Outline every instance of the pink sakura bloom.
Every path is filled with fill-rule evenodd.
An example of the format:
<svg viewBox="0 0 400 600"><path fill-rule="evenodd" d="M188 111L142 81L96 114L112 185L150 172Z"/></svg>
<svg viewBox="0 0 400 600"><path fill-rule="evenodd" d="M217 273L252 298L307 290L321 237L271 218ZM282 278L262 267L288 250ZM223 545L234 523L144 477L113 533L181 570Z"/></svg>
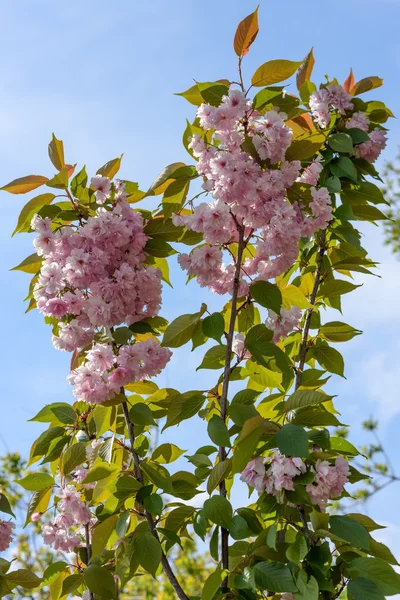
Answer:
<svg viewBox="0 0 400 600"><path fill-rule="evenodd" d="M86 311L91 323L94 327L109 326L111 313L109 305L100 297L92 296L87 300L86 305Z"/></svg>
<svg viewBox="0 0 400 600"><path fill-rule="evenodd" d="M235 339L232 345L232 351L241 359L250 359L251 357L251 353L245 348L244 343L245 338L244 334L240 333L235 335Z"/></svg>
<svg viewBox="0 0 400 600"><path fill-rule="evenodd" d="M31 521L34 522L38 521L42 517L42 513L40 512L36 512L31 515Z"/></svg>
<svg viewBox="0 0 400 600"><path fill-rule="evenodd" d="M266 472L265 468L264 459L259 456L249 462L244 470L241 474L240 478L241 480L257 490L260 494L264 491L266 482Z"/></svg>
<svg viewBox="0 0 400 600"><path fill-rule="evenodd" d="M126 186L124 182L118 179L116 179L115 181L114 179L115 200L118 201L124 200L126 199L128 195L125 191Z"/></svg>
<svg viewBox="0 0 400 600"><path fill-rule="evenodd" d="M67 513L61 513L57 515L56 515L53 521L53 524L59 528L62 528L67 529L73 526L74 522L74 519L72 515Z"/></svg>
<svg viewBox="0 0 400 600"><path fill-rule="evenodd" d="M7 550L10 545L13 538L13 531L15 528L15 524L9 521L4 521L0 519L0 552Z"/></svg>
<svg viewBox="0 0 400 600"><path fill-rule="evenodd" d="M352 97L344 90L342 86L334 84L330 84L325 88L328 92L328 100L330 105L342 115L345 114L346 110L350 110L353 109Z"/></svg>
<svg viewBox="0 0 400 600"><path fill-rule="evenodd" d="M281 309L281 314L279 315L270 309L268 311L269 315L265 323L266 327L274 332L273 342L277 343L283 337L285 337L297 327L302 315L302 311L297 307L293 306L289 309Z"/></svg>
<svg viewBox="0 0 400 600"><path fill-rule="evenodd" d="M338 498L342 493L345 485L348 481L350 470L347 462L343 457L338 456L333 467L328 461L322 461L318 460L315 466L312 470L316 473L314 482L306 486L306 491L309 493L311 501L319 506L321 510L325 511L329 499L334 498Z"/></svg>
<svg viewBox="0 0 400 600"><path fill-rule="evenodd" d="M322 128L326 128L330 121L329 104L329 92L324 88L320 90L313 92L310 96L309 100L310 108L312 115L314 119L318 124Z"/></svg>
<svg viewBox="0 0 400 600"><path fill-rule="evenodd" d="M351 118L346 123L346 128L350 129L355 128L360 129L365 132L368 132L370 122L369 119L365 113L359 111L353 114Z"/></svg>
<svg viewBox="0 0 400 600"><path fill-rule="evenodd" d="M63 299L55 297L48 300L45 305L43 312L47 315L53 316L57 318L61 318L68 313L68 303Z"/></svg>
<svg viewBox="0 0 400 600"><path fill-rule="evenodd" d="M42 535L44 543L54 548L54 550L60 550L68 553L73 552L75 547L79 547L81 544L81 538L75 534L69 535L67 530L52 523L48 523L42 526Z"/></svg>
<svg viewBox="0 0 400 600"><path fill-rule="evenodd" d="M96 200L98 204L103 204L110 197L111 187L111 181L106 177L99 175L97 175L91 178L91 187L95 190Z"/></svg>
<svg viewBox="0 0 400 600"><path fill-rule="evenodd" d="M118 367L110 373L109 377L109 381L113 388L117 390L127 384L132 382L133 376L131 371L123 367Z"/></svg>
<svg viewBox="0 0 400 600"><path fill-rule="evenodd" d="M263 119L259 119L254 122L254 129L258 135L253 135L253 143L261 160L270 159L273 164L284 160L285 153L292 141L293 133L285 124L286 115L273 110L265 113Z"/></svg>
<svg viewBox="0 0 400 600"><path fill-rule="evenodd" d="M302 460L298 457L292 458L288 458L282 455L277 454L272 457L270 468L267 471L267 475L266 492L278 496L282 490L294 490L293 478L301 474L306 472L306 466Z"/></svg>
<svg viewBox="0 0 400 600"><path fill-rule="evenodd" d="M51 294L55 293L62 289L63 284L62 279L62 274L60 266L55 262L45 262L42 267L40 272L38 281L39 285L43 286L48 293Z"/></svg>
<svg viewBox="0 0 400 600"><path fill-rule="evenodd" d="M53 335L52 340L54 345L57 349L70 352L76 349L82 348L89 344L93 339L94 334L93 330L86 330L81 327L77 319L73 319L70 323L59 323L59 335L57 336Z"/></svg>
<svg viewBox="0 0 400 600"><path fill-rule="evenodd" d="M311 211L315 219L311 226L314 231L325 228L328 225L332 218L332 214L331 197L327 188L321 188L317 189L312 186L311 193L313 199L310 204Z"/></svg>
<svg viewBox="0 0 400 600"><path fill-rule="evenodd" d="M68 309L68 313L75 315L79 315L83 309L84 303L84 298L82 293L77 290L73 293L67 291L63 296L63 300L67 303Z"/></svg>
<svg viewBox="0 0 400 600"><path fill-rule="evenodd" d="M303 172L299 179L300 182L308 184L314 186L318 184L319 176L324 166L321 163L322 157L320 155L315 159L311 163Z"/></svg>
<svg viewBox="0 0 400 600"><path fill-rule="evenodd" d="M47 257L51 256L54 252L56 248L56 242L55 238L54 233L50 231L51 232L45 233L41 233L34 239L33 244L38 255L41 256Z"/></svg>
<svg viewBox="0 0 400 600"><path fill-rule="evenodd" d="M52 221L48 217L44 218L41 217L37 214L35 214L32 219L30 225L31 229L35 231L40 234L44 235L52 233L51 225Z"/></svg>
<svg viewBox="0 0 400 600"><path fill-rule="evenodd" d="M90 363L92 369L100 371L106 371L112 368L115 360L115 356L113 352L112 346L108 344L95 344L86 354L86 358Z"/></svg>
<svg viewBox="0 0 400 600"><path fill-rule="evenodd" d="M90 470L86 468L80 465L74 468L73 477L74 482L79 483L81 483L86 477L89 471ZM94 483L83 484L82 487L86 489L92 489L96 486L96 482L92 482Z"/></svg>
<svg viewBox="0 0 400 600"><path fill-rule="evenodd" d="M371 139L356 146L355 147L355 153L358 158L362 158L372 163L375 162L381 153L381 152L386 146L387 141L386 136L386 132L380 129L376 128L372 132L368 133Z"/></svg>

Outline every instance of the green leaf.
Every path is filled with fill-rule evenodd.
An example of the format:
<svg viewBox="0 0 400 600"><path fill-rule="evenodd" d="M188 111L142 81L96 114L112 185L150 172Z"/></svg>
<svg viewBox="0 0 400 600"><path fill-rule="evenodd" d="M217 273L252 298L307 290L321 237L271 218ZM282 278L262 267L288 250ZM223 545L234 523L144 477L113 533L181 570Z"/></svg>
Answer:
<svg viewBox="0 0 400 600"><path fill-rule="evenodd" d="M269 282L265 281L257 281L250 285L250 290L251 294L256 301L263 307L271 309L279 315L282 303L282 295L280 289L275 285Z"/></svg>
<svg viewBox="0 0 400 600"><path fill-rule="evenodd" d="M386 202L381 189L371 182L364 181L357 185L351 184L342 188L341 195L343 202L354 204L361 203L370 202L374 204L385 203Z"/></svg>
<svg viewBox="0 0 400 600"><path fill-rule="evenodd" d="M146 510L152 514L161 515L163 508L163 504L162 497L158 494L153 493L149 495L144 498L143 504Z"/></svg>
<svg viewBox="0 0 400 600"><path fill-rule="evenodd" d="M235 446L232 465L232 472L235 473L242 471L251 459L261 437L264 420L260 415L246 420L238 437L235 441Z"/></svg>
<svg viewBox="0 0 400 600"><path fill-rule="evenodd" d="M51 486L55 485L55 481L53 477L45 473L36 472L34 473L30 473L22 479L16 481L20 486L29 491L40 491Z"/></svg>
<svg viewBox="0 0 400 600"><path fill-rule="evenodd" d="M138 403L133 405L129 412L130 418L132 422L136 425L143 426L152 425L156 425L152 412L146 404L142 403Z"/></svg>
<svg viewBox="0 0 400 600"><path fill-rule="evenodd" d="M43 574L43 586L51 584L60 574L68 568L68 564L63 561L58 561L51 564L45 570Z"/></svg>
<svg viewBox="0 0 400 600"><path fill-rule="evenodd" d="M203 511L206 518L212 522L222 527L228 528L233 516L233 511L232 507L230 503L227 499L222 496L215 495L210 498L206 500L203 507Z"/></svg>
<svg viewBox="0 0 400 600"><path fill-rule="evenodd" d="M272 60L265 63L258 68L254 74L251 81L252 85L258 87L270 85L286 80L293 75L303 62L303 61L298 62L281 59L282 60Z"/></svg>
<svg viewBox="0 0 400 600"><path fill-rule="evenodd" d="M359 81L351 88L350 93L353 96L358 95L379 87L383 84L383 79L379 77L375 76L369 76L371 77L364 78Z"/></svg>
<svg viewBox="0 0 400 600"><path fill-rule="evenodd" d="M52 493L52 487L50 487L34 493L29 503L28 507L26 520L24 526L25 527L30 523L32 514L35 512L39 512L43 513L47 510Z"/></svg>
<svg viewBox="0 0 400 600"><path fill-rule="evenodd" d="M112 336L114 340L117 344L127 344L130 339L132 338L133 334L132 330L128 327L124 326L123 327L119 327L114 330L112 334Z"/></svg>
<svg viewBox="0 0 400 600"><path fill-rule="evenodd" d="M347 133L337 133L328 136L328 143L331 148L336 152L349 153L353 153L353 142L351 136Z"/></svg>
<svg viewBox="0 0 400 600"><path fill-rule="evenodd" d="M90 590L101 597L107 596L115 600L116 594L114 578L111 572L107 569L96 564L91 564L83 573L85 583Z"/></svg>
<svg viewBox="0 0 400 600"><path fill-rule="evenodd" d="M361 578L355 578L350 581L347 587L347 590L353 600L385 600L385 597L380 587L375 583L367 579Z"/></svg>
<svg viewBox="0 0 400 600"><path fill-rule="evenodd" d="M205 102L214 106L220 106L223 96L227 95L229 90L228 86L222 84L217 82L196 82L198 88L202 97Z"/></svg>
<svg viewBox="0 0 400 600"><path fill-rule="evenodd" d="M164 443L155 449L152 455L152 460L157 462L160 464L168 464L173 462L179 458L187 450L182 450L174 444Z"/></svg>
<svg viewBox="0 0 400 600"><path fill-rule="evenodd" d="M16 179L11 182L0 188L1 190L6 191L13 194L23 194L32 191L46 183L49 179L47 177L35 175L29 175L24 177Z"/></svg>
<svg viewBox="0 0 400 600"><path fill-rule="evenodd" d="M312 158L315 154L324 144L326 139L324 135L320 133L314 133L306 138L294 140L289 147L286 152L286 160L292 161L297 160L303 160Z"/></svg>
<svg viewBox="0 0 400 600"><path fill-rule="evenodd" d="M87 460L86 454L86 450L87 444L82 442L77 443L73 444L67 448L62 457L60 468L61 472L65 475L68 475L76 466L80 465Z"/></svg>
<svg viewBox="0 0 400 600"><path fill-rule="evenodd" d="M350 340L354 337L361 334L362 332L353 328L351 326L341 322L335 321L324 324L319 330L319 335L320 335L327 340L333 342L342 342Z"/></svg>
<svg viewBox="0 0 400 600"><path fill-rule="evenodd" d="M288 547L286 551L286 556L288 560L297 564L300 565L302 560L304 559L308 552L308 545L305 537L303 533L297 532L295 541L291 543Z"/></svg>
<svg viewBox="0 0 400 600"><path fill-rule="evenodd" d="M201 600L212 600L217 592L220 586L222 579L225 573L218 567L216 571L210 575L209 575L204 584L201 596Z"/></svg>
<svg viewBox="0 0 400 600"><path fill-rule="evenodd" d="M26 569L18 569L18 570L7 573L7 582L11 583L15 586L19 586L25 589L33 589L37 587L42 583L42 579L38 577L32 572Z"/></svg>
<svg viewBox="0 0 400 600"><path fill-rule="evenodd" d="M219 369L224 368L225 364L226 354L227 351L225 346L219 345L208 349L204 357L202 362L196 370L203 369Z"/></svg>
<svg viewBox="0 0 400 600"><path fill-rule="evenodd" d="M187 100L191 104L196 106L200 106L203 102L203 98L200 93L198 86L195 84L189 88L185 91L180 93L175 93L175 95L180 96L181 96Z"/></svg>
<svg viewBox="0 0 400 600"><path fill-rule="evenodd" d="M207 482L207 492L211 495L214 489L225 479L226 479L230 472L232 467L232 463L231 459L227 459L223 461L216 464L212 469Z"/></svg>
<svg viewBox="0 0 400 600"><path fill-rule="evenodd" d="M326 297L331 298L345 294L350 292L361 286L350 283L347 281L338 279L334 280L333 279L326 282L321 285L318 292L318 297Z"/></svg>
<svg viewBox="0 0 400 600"><path fill-rule="evenodd" d="M112 516L97 524L92 531L92 549L93 557L96 557L100 555L106 547L108 541L111 535L115 529L117 520L118 520L119 516L118 514Z"/></svg>
<svg viewBox="0 0 400 600"><path fill-rule="evenodd" d="M370 543L369 554L375 557L380 558L393 565L399 566L399 564L394 556L390 550L386 545L375 540L370 537Z"/></svg>
<svg viewBox="0 0 400 600"><path fill-rule="evenodd" d="M370 547L370 537L368 532L361 524L346 516L334 515L330 517L329 525L330 523L330 531L335 535L347 541L354 546L368 551Z"/></svg>
<svg viewBox="0 0 400 600"><path fill-rule="evenodd" d="M97 170L96 174L101 175L110 179L114 179L113 178L118 172L120 168L122 156L124 155L122 155L119 157L111 160L107 162L107 163Z"/></svg>
<svg viewBox="0 0 400 600"><path fill-rule="evenodd" d="M357 183L358 179L358 175L357 170L351 159L347 157L339 157L338 159L334 159L330 164L331 173L339 178L346 178Z"/></svg>
<svg viewBox="0 0 400 600"><path fill-rule="evenodd" d="M58 189L67 189L68 187L68 169L67 167L63 167L53 178L46 182L47 187L52 187Z"/></svg>
<svg viewBox="0 0 400 600"><path fill-rule="evenodd" d="M179 317L170 323L164 334L162 345L172 348L176 348L182 346L190 340L196 328L196 326L202 315L206 309L204 304L199 312L194 314L186 314Z"/></svg>
<svg viewBox="0 0 400 600"><path fill-rule="evenodd" d="M299 592L294 594L294 600L319 600L319 587L317 581L312 575L307 582L307 576L304 571L300 571L299 575L296 582Z"/></svg>
<svg viewBox="0 0 400 600"><path fill-rule="evenodd" d="M177 424L184 420L188 419L197 414L203 405L205 400L205 398L202 392L194 390L195 391L190 391L175 397L173 402L169 408L167 415L167 421L163 429L164 430L169 427Z"/></svg>
<svg viewBox="0 0 400 600"><path fill-rule="evenodd" d="M27 257L18 265L12 268L11 270L17 270L32 274L36 274L40 269L42 265L42 260L35 252Z"/></svg>
<svg viewBox="0 0 400 600"><path fill-rule="evenodd" d="M359 144L369 140L370 136L364 131L360 129L356 128L352 128L347 130L348 135L351 137L353 144Z"/></svg>
<svg viewBox="0 0 400 600"><path fill-rule="evenodd" d="M339 453L346 455L355 456L359 455L359 453L355 446L345 439L340 437L331 437L331 449L336 451Z"/></svg>
<svg viewBox="0 0 400 600"><path fill-rule="evenodd" d="M170 244L163 239L159 237L155 238L150 238L147 242L144 251L151 256L159 258L163 258L171 256L177 253Z"/></svg>
<svg viewBox="0 0 400 600"><path fill-rule="evenodd" d="M12 235L19 232L28 232L30 229L30 224L32 219L35 214L37 214L42 207L50 204L55 197L55 195L50 193L45 193L47 194L42 194L28 201L28 202L23 208L19 215L17 224L14 231Z"/></svg>
<svg viewBox="0 0 400 600"><path fill-rule="evenodd" d="M308 433L301 427L290 423L285 425L275 434L274 439L275 442L280 451L287 456L302 457L308 456Z"/></svg>
<svg viewBox="0 0 400 600"><path fill-rule="evenodd" d="M384 595L394 595L400 593L400 575L396 573L390 565L381 559L377 558L362 557L352 560L347 566L348 573L352 579L358 578L362 578L373 582L383 591Z"/></svg>
<svg viewBox="0 0 400 600"><path fill-rule="evenodd" d="M322 345L320 346L314 346L312 350L313 355L318 361L321 366L328 371L332 373L337 374L344 377L344 361L342 356L336 349L332 348L327 345Z"/></svg>
<svg viewBox="0 0 400 600"><path fill-rule="evenodd" d="M368 531L373 531L379 529L385 529L385 526L382 526L378 524L369 517L365 515L357 513L349 513L345 516L347 516L351 518L359 523L364 526L364 528Z"/></svg>
<svg viewBox="0 0 400 600"><path fill-rule="evenodd" d="M312 405L315 405L332 399L332 396L327 395L319 391L307 391L299 390L290 395L285 405L286 412Z"/></svg>
<svg viewBox="0 0 400 600"><path fill-rule="evenodd" d="M161 561L162 552L160 542L149 532L139 533L134 542L135 548L135 556L141 566L148 572L155 577L159 565Z"/></svg>
<svg viewBox="0 0 400 600"><path fill-rule="evenodd" d="M389 218L377 208L374 206L359 204L352 206L352 211L354 216L359 220L364 220L373 222L379 220L386 220Z"/></svg>
<svg viewBox="0 0 400 600"><path fill-rule="evenodd" d="M291 572L287 566L277 562L260 562L254 566L255 576L256 585L263 590L266 590L274 592L297 592L297 587L293 580Z"/></svg>
<svg viewBox="0 0 400 600"><path fill-rule="evenodd" d="M205 317L202 323L202 331L206 337L214 339L219 343L221 342L221 338L224 333L225 329L225 324L224 319L221 313L215 312L209 316Z"/></svg>
<svg viewBox="0 0 400 600"><path fill-rule="evenodd" d="M49 157L52 163L59 172L65 165L64 153L63 142L57 139L53 132L51 141L49 144L48 149Z"/></svg>
<svg viewBox="0 0 400 600"><path fill-rule="evenodd" d="M65 596L76 591L80 585L84 584L84 579L83 575L79 574L74 574L67 577L63 582L61 594L61 597Z"/></svg>
<svg viewBox="0 0 400 600"><path fill-rule="evenodd" d="M85 484L96 482L109 476L119 471L120 470L118 466L113 464L100 463L93 466L89 471L82 483Z"/></svg>
<svg viewBox="0 0 400 600"><path fill-rule="evenodd" d="M159 488L163 490L167 493L173 494L174 490L173 489L171 477L167 469L161 465L155 462L142 462L141 467L144 472L151 482L155 484Z"/></svg>
<svg viewBox="0 0 400 600"><path fill-rule="evenodd" d="M0 512L2 512L10 515L14 517L15 519L15 515L13 512L8 499L3 493L0 493Z"/></svg>
<svg viewBox="0 0 400 600"><path fill-rule="evenodd" d="M218 446L230 447L230 438L227 427L223 419L222 419L215 414L208 423L207 431L209 436L213 443L214 443Z"/></svg>

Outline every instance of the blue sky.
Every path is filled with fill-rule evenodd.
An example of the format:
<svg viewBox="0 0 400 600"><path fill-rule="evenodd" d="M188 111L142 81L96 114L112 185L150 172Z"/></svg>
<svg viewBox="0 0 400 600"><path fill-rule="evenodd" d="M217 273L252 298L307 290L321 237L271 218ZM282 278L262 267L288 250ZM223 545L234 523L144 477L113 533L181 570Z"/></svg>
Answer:
<svg viewBox="0 0 400 600"><path fill-rule="evenodd" d="M104 0L71 0L67 3L17 1L2 6L0 105L0 183L31 173L49 175L54 174L46 153L52 130L64 141L67 161L86 165L91 173L108 160L125 152L121 176L138 182L144 190L165 165L178 160L191 162L180 141L186 118L194 118L194 107L172 94L190 87L193 79L203 81L236 77L236 59L231 44L237 23L255 8L255 2L246 0L161 1L141 2L121 0L112 7ZM320 81L326 73L343 81L352 65L356 78L377 74L385 78L385 86L372 95L385 101L397 116L400 112L397 87L400 75L399 0L309 0L302 4L289 0L283 4L264 2L260 8L260 34L243 66L247 79L261 63L274 58L302 59L313 45L316 61L313 80ZM2 409L0 451L6 448L26 453L42 426L25 422L46 402L73 400L66 379L69 357L51 348L50 331L36 312L23 315L28 276L8 270L32 251L30 236L10 236L26 197L1 194L0 236L1 332ZM344 422L352 425L352 442L364 444L367 435L360 428L361 421L372 414L382 420L382 435L394 461L400 467L400 452L397 432L400 424L399 373L400 327L398 300L400 293L399 264L382 243L382 231L372 226L364 226L365 246L381 265L378 277L358 278L365 285L344 300L343 320L364 331L364 335L344 345L347 381L332 377L331 390L338 395L337 404ZM215 310L222 305L222 299L200 290L194 282L182 290L185 278L178 268L172 267L172 281L179 293L165 288L163 314L170 319L184 312L195 312L204 300ZM201 360L201 353L191 354L186 346L176 352L160 383L184 390L204 386L205 371L193 372ZM390 526L379 538L391 542L400 557L400 521L395 500L400 487L391 486L369 503L369 514ZM190 451L204 443L198 424L168 431L165 438ZM384 157L393 158L400 140L400 124L392 119L390 141ZM237 501L244 499L239 491Z"/></svg>

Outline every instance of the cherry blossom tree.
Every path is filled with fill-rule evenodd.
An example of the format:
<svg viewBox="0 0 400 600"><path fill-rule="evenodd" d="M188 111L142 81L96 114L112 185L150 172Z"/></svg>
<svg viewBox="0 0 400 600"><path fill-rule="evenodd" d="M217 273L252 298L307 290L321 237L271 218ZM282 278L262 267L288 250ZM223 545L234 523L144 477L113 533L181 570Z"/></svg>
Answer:
<svg viewBox="0 0 400 600"><path fill-rule="evenodd" d="M208 542L214 565L197 598L310 600L383 598L400 592L400 578L391 565L397 563L389 550L372 537L379 525L361 513L332 514L331 504L351 493L345 488L367 477L355 467L356 447L334 432L341 424L332 398L323 388L331 375L344 376L343 357L333 344L349 341L362 332L344 322L325 319L328 310L341 310L341 295L355 291L353 272L370 273L375 264L361 244L356 222L386 219L377 206L385 203L374 164L386 144L386 121L392 115L382 102L359 97L383 84L376 75L355 81L352 71L343 84L332 78L317 87L312 81L313 51L302 61L270 60L258 68L249 82L243 80L242 63L258 33L258 9L240 23L233 42L239 69L234 81L198 82L180 95L196 107L194 122L188 122L182 138L191 160L168 165L145 193L134 182L116 179L121 159L110 160L91 177L65 161L63 143L53 135L48 152L57 173L52 177L32 175L10 182L1 189L14 194L28 193L43 185L50 190L29 200L20 215L15 232L35 232L35 252L15 268L31 274L27 310L38 309L51 327L54 348L72 353L70 380L75 402L46 405L33 419L49 425L31 447L30 465L49 465L49 473L37 467L18 483L32 494L26 522L41 523L43 540L58 556L68 555L68 561L56 559L42 574L15 569L5 560L1 580L3 597L17 586L33 588L53 582L53 598L118 598L142 570L156 578L162 571L179 599L187 600L190 593L176 569L173 550L188 534ZM205 303L168 323L161 315L162 281L169 281L168 259L178 252L178 262L191 282L221 296L221 310L210 313ZM173 350L191 342L194 349L208 344L199 369L215 370L215 382L206 390L160 389L152 379L173 359ZM165 431L198 415L211 441L186 458L189 469L170 473L168 466L184 453L176 444L149 445L151 427L162 426ZM234 486L247 485L251 494L249 506L233 506ZM13 523L3 519L0 530L2 551L9 546ZM154 212L143 207L148 196L163 196ZM282 83L295 75L298 96L288 92ZM205 490L209 497L201 504L195 497ZM1 507L9 509L5 495Z"/></svg>

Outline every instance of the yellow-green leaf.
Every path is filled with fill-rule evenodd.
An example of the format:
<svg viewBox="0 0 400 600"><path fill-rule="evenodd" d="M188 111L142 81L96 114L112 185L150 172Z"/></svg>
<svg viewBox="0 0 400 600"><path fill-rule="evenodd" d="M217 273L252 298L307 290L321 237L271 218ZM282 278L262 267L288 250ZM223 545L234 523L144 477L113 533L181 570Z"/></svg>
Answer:
<svg viewBox="0 0 400 600"><path fill-rule="evenodd" d="M63 142L57 139L53 132L51 142L49 143L48 150L49 156L52 163L56 168L59 172L65 165L64 153Z"/></svg>
<svg viewBox="0 0 400 600"><path fill-rule="evenodd" d="M276 60L272 60L265 63L258 68L254 74L251 81L253 86L259 87L271 85L285 80L292 76L298 68L302 65L303 61L296 62L283 59Z"/></svg>
<svg viewBox="0 0 400 600"><path fill-rule="evenodd" d="M25 205L20 213L16 227L12 235L18 232L25 232L29 231L31 221L34 215L38 213L41 208L46 205L50 204L55 197L55 195L51 193L45 193L47 194L42 194L33 198Z"/></svg>
<svg viewBox="0 0 400 600"><path fill-rule="evenodd" d="M97 174L108 178L111 179L117 174L120 168L122 156L124 155L122 155L118 158L112 159L112 160L108 162L100 168L98 169Z"/></svg>
<svg viewBox="0 0 400 600"><path fill-rule="evenodd" d="M31 191L43 185L48 181L47 177L36 175L29 175L24 177L16 179L2 187L1 190L6 191L10 193L17 194L23 194Z"/></svg>

